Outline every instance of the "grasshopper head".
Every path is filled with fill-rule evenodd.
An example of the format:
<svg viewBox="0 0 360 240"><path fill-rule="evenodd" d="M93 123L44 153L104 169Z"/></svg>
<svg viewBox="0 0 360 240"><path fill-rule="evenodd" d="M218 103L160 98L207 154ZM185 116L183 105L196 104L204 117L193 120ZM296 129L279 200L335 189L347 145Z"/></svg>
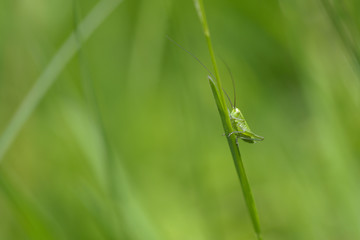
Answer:
<svg viewBox="0 0 360 240"><path fill-rule="evenodd" d="M232 109L231 113L230 113L233 118L236 118L243 119L243 116L241 112L238 108L236 108L236 107Z"/></svg>

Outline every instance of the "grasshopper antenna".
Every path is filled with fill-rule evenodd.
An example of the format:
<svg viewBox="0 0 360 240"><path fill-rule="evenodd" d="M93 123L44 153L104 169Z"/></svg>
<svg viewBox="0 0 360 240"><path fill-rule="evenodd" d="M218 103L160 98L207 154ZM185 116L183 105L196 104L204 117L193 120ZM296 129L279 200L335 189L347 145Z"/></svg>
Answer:
<svg viewBox="0 0 360 240"><path fill-rule="evenodd" d="M206 65L201 62L196 56L189 51L187 50L179 44L173 39L167 35L166 34L167 39L173 43L181 49L187 53L194 58L197 62L201 64L204 69L215 79L217 78L212 74L212 73L206 66Z"/></svg>
<svg viewBox="0 0 360 240"><path fill-rule="evenodd" d="M232 82L234 94L234 101L233 108L237 107L236 106L236 91L235 82L231 71L230 68L225 61L221 58L222 61L226 67L228 72L229 72ZM224 92L226 93L225 90Z"/></svg>
<svg viewBox="0 0 360 240"><path fill-rule="evenodd" d="M229 102L233 109L236 107L233 105L229 96L225 90L224 88L222 89L226 96Z"/></svg>

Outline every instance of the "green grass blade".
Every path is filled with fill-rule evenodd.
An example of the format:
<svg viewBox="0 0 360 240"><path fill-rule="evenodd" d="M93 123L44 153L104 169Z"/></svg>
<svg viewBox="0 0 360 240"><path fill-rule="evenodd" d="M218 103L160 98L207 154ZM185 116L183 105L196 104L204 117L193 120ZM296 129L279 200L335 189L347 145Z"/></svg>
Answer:
<svg viewBox="0 0 360 240"><path fill-rule="evenodd" d="M206 17L203 2L202 0L194 0L197 11L203 27L203 29L207 43L212 61L215 73L217 87L215 84L209 77L210 84L217 107L220 115L224 130L226 135L233 131L229 116L225 102L224 93L223 95L222 89L218 67L216 61L215 54L213 49ZM241 156L240 151L236 142L236 137L232 135L227 138L229 146L234 162L238 177L239 178L248 211L249 211L254 229L257 235L258 240L262 239L259 219L253 196L251 190L245 171Z"/></svg>
<svg viewBox="0 0 360 240"><path fill-rule="evenodd" d="M55 81L57 77L78 50L79 46L76 39L76 33L74 32L69 36L51 60L24 99L15 113L10 122L0 137L0 162L10 146L18 134L22 127L36 107ZM99 1L98 3L84 19L79 26L79 31L82 33L83 41L86 41L91 35L100 25L123 0L108 0L106 1Z"/></svg>
<svg viewBox="0 0 360 240"><path fill-rule="evenodd" d="M94 83L89 70L87 60L83 46L83 34L79 28L80 24L81 14L80 8L78 0L73 0L74 23L75 25L74 31L76 39L78 46L78 60L80 68L81 79L83 91L87 102L89 106L92 111L92 115L94 119L100 134L100 139L104 149L105 155L106 176L108 177L108 183L109 189L108 189L111 194L115 194L117 188L115 185L116 183L115 179L116 169L114 166L114 160L113 151L108 137L106 132L98 102L97 97L95 91Z"/></svg>
<svg viewBox="0 0 360 240"><path fill-rule="evenodd" d="M321 0L321 2L324 8L325 12L333 26L339 38L348 54L348 55L351 60L353 64L353 67L356 73L360 76L360 55L358 50L356 46L352 40L349 36L349 29L345 29L346 24L343 23L332 5L329 1L330 0Z"/></svg>
<svg viewBox="0 0 360 240"><path fill-rule="evenodd" d="M238 177L240 181L242 188L243 193L247 207L251 217L253 226L259 240L261 240L261 232L258 214L257 211L252 193L246 174L239 149L237 146L235 136L233 135L227 138L230 149L234 162ZM229 128L225 123L225 119L228 114L224 110L221 105L217 89L213 81L209 80L216 104L222 121L224 129Z"/></svg>
<svg viewBox="0 0 360 240"><path fill-rule="evenodd" d="M44 209L41 208L41 206L37 205L33 198L20 189L19 186L12 181L11 178L3 168L0 168L0 195L4 196L6 200L7 200L16 220L17 224L19 224L21 230L28 238L25 239L37 239L41 240L52 239L61 239L61 237L58 237L60 233L54 229L56 229L53 221L44 214Z"/></svg>
<svg viewBox="0 0 360 240"><path fill-rule="evenodd" d="M220 78L220 76L216 61L215 54L212 45L212 43L209 30L206 16L204 6L202 0L194 0L196 9L203 27L204 34L207 42L208 47L215 73L217 87L218 89L222 89ZM222 91L220 91L219 94L220 99L219 99L221 104L224 109L226 109L226 105L224 96Z"/></svg>
<svg viewBox="0 0 360 240"><path fill-rule="evenodd" d="M94 82L89 70L85 51L83 47L83 34L77 26L81 13L78 0L73 0L75 31L77 42L79 46L78 57L81 74L83 90L85 94L86 100L92 111L92 116L94 119L94 128L100 133L98 136L102 144L99 146L104 154L103 158L106 172L104 174L107 178L107 182L109 193L113 201L114 209L119 222L122 221L130 235L135 239L147 239L152 240L161 239L155 228L143 210L143 208L137 198L133 195L131 185L129 180L118 156L112 146L111 142L105 129L104 123L95 91ZM140 225L141 231L138 230ZM87 147L84 151L88 151Z"/></svg>

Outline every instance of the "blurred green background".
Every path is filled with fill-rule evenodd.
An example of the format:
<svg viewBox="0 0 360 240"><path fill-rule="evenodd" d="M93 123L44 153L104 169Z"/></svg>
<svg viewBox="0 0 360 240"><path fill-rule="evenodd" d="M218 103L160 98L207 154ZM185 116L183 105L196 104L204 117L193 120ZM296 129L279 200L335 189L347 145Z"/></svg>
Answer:
<svg viewBox="0 0 360 240"><path fill-rule="evenodd" d="M35 84L45 88L33 90L34 104L24 105L22 119L18 133L14 130L14 142L6 134L1 137L0 194L0 239L48 239L215 240L256 239L255 237L217 111L207 79L207 72L187 54L165 38L169 35L211 67L205 39L192 1L147 0L80 0L75 5L73 0L52 1L38 0L0 0L0 134L4 133L10 124L15 124L13 116ZM355 0L233 1L206 0L205 5L216 54L228 63L236 79L237 102L253 131L265 137L265 141L252 145L241 141L240 148L258 209L264 237L268 240L329 240L360 239L360 143L359 52L360 2ZM87 40L84 32L78 32L78 39L86 40L74 57L60 57L55 65L65 64L65 69L48 67L75 28L94 8L100 11L90 16L90 20L103 16L98 25L89 20L86 26L95 29ZM232 95L231 79L219 59L224 88ZM47 70L54 75L54 84L48 75L39 80L42 73ZM77 44L68 46L75 52Z"/></svg>

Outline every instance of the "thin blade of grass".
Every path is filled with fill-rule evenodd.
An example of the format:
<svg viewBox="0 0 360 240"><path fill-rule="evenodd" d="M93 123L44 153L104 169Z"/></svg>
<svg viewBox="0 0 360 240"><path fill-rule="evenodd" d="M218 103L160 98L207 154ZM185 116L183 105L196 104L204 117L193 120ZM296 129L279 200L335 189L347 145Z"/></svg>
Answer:
<svg viewBox="0 0 360 240"><path fill-rule="evenodd" d="M113 150L106 132L98 102L97 97L95 91L94 83L89 70L87 60L83 46L83 33L81 32L80 25L81 13L79 4L78 0L73 0L74 25L74 31L76 39L78 46L78 59L80 70L82 86L86 101L92 111L92 116L94 119L100 135L99 137L105 151L104 150L105 155L104 159L105 161L107 181L108 181L109 193L115 194L117 188L115 179L116 169L114 166Z"/></svg>
<svg viewBox="0 0 360 240"><path fill-rule="evenodd" d="M74 31L63 44L54 56L28 93L16 111L10 122L0 137L0 162L18 134L22 127L36 107L55 81L57 77L79 49L79 45L76 39L76 34ZM92 34L122 1L123 0L110 0L104 1L99 1L99 2L84 19L79 25L79 30L82 34L82 40L83 42L87 41Z"/></svg>
<svg viewBox="0 0 360 240"><path fill-rule="evenodd" d="M216 85L209 76L209 80L210 84L213 94L221 119L226 136L228 136L233 130L225 102L224 93L223 95L219 72L210 36L210 32L208 27L203 1L201 0L194 0L195 6L201 22L211 58L216 78ZM232 155L239 180L241 185L247 208L250 214L254 230L255 230L258 240L262 239L259 219L257 211L251 189L248 181L238 145L236 142L236 138L234 134L227 138L230 150Z"/></svg>
<svg viewBox="0 0 360 240"><path fill-rule="evenodd" d="M234 162L238 177L240 181L242 188L243 193L247 207L251 217L254 229L257 235L259 240L261 240L261 232L258 214L257 211L251 189L246 174L239 149L236 143L235 135L231 135L231 136L227 138L230 149ZM225 119L227 115L224 111L221 105L217 89L213 81L209 80L210 85L212 90L217 107L223 124L224 130L229 127L225 123Z"/></svg>
<svg viewBox="0 0 360 240"><path fill-rule="evenodd" d="M97 98L94 85L94 80L90 72L88 65L85 51L83 47L83 33L80 31L81 29L77 27L81 13L78 0L73 0L75 31L77 41L79 48L78 57L81 74L83 91L84 91L87 102L92 111L92 117L95 121L93 126L99 134L97 136L102 144L99 147L104 155L102 161L105 165L105 171L104 175L107 179L108 190L112 200L113 207L119 222L123 222L126 227L127 235L131 236L135 239L147 239L152 240L161 239L155 228L145 213L140 203L132 191L132 187L116 151L112 148L112 144L106 131L103 119ZM83 151L89 151L87 146ZM87 138L81 138L83 141ZM86 146L86 144L82 144L82 146ZM139 225L140 227L141 231L139 231Z"/></svg>
<svg viewBox="0 0 360 240"><path fill-rule="evenodd" d="M36 203L35 199L24 192L12 179L2 167L0 169L0 191L1 195L5 196L5 199L9 202L9 206L14 215L16 222L23 233L29 238L26 239L37 239L41 240L52 239L62 239L63 236L61 231L56 227L56 225L49 216L43 213L45 213L41 206Z"/></svg>
<svg viewBox="0 0 360 240"><path fill-rule="evenodd" d="M356 46L352 40L349 35L349 29L345 29L346 24L342 23L342 22L340 18L336 12L334 8L328 0L321 0L321 2L324 8L325 12L329 19L339 38L348 54L349 57L353 64L352 66L354 70L358 75L359 78L360 76L360 56L358 48Z"/></svg>

